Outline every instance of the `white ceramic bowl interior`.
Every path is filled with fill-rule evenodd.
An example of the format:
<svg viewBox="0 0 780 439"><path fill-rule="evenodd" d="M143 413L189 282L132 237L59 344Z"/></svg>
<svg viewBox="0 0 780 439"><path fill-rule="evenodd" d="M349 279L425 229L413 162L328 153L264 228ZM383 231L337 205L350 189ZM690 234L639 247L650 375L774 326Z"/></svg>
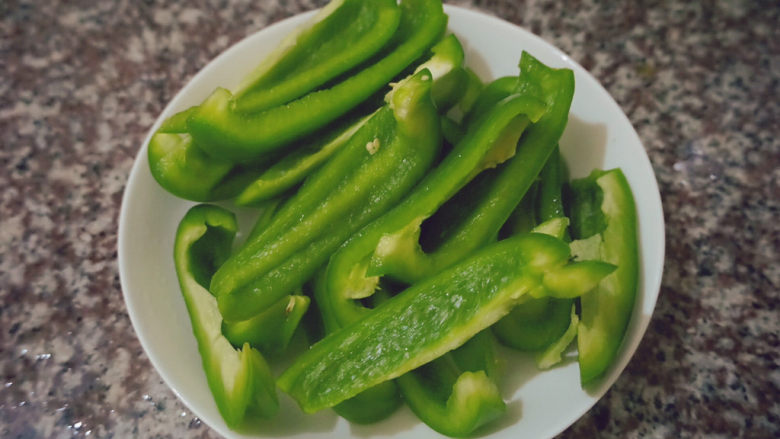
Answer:
<svg viewBox="0 0 780 439"><path fill-rule="evenodd" d="M576 89L569 122L560 144L573 177L585 176L594 168L622 168L633 190L638 210L641 257L640 287L633 315L618 359L605 377L587 392L580 387L577 362L573 360L546 372L536 370L531 356L503 349L507 370L503 388L509 413L483 433L493 438L550 437L564 430L589 409L615 381L635 351L650 320L660 286L664 255L664 226L660 196L650 162L636 133L621 109L598 82L560 50L525 30L492 16L452 6L444 6L449 16L449 29L458 36L465 48L467 64L485 80L518 73L517 63L524 49L548 65L573 69L576 80ZM151 176L147 160L147 143L162 120L178 111L199 103L218 86L232 88L287 34L313 13L309 12L272 25L238 43L212 61L185 86L165 109L149 132L133 166L124 195L119 222L119 265L122 288L132 324L149 358L164 380L196 415L225 437L247 437L227 429L217 410L207 385L188 317L175 275L172 252L175 228L192 203L174 197L161 188ZM340 437L439 437L404 408L385 421L369 426L351 425L328 410L312 415L304 415L290 399L281 393L282 409L277 417L263 424L255 436L302 438ZM247 230L252 211L231 207L239 216L241 230Z"/></svg>

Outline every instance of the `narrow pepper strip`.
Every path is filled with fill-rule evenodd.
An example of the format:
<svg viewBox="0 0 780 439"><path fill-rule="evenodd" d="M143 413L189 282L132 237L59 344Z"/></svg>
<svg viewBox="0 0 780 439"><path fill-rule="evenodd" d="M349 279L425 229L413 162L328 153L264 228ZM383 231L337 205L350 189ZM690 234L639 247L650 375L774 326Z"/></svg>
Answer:
<svg viewBox="0 0 780 439"><path fill-rule="evenodd" d="M381 50L390 40L398 28L400 17L400 11L395 0L332 0L309 21L286 38L272 54L243 81L236 91L233 105L236 111L250 113L262 111L291 101L298 98L364 62Z"/></svg>
<svg viewBox="0 0 780 439"><path fill-rule="evenodd" d="M550 236L538 234L530 234L497 243L483 249L472 257L435 276L413 286L377 307L365 317L326 337L300 356L279 378L277 385L295 399L305 412L313 412L336 404L382 382L395 378L428 362L459 346L506 314L524 295L543 286L547 271L563 266L569 259L568 245ZM580 284L579 293L587 291L594 286L586 281Z"/></svg>
<svg viewBox="0 0 780 439"><path fill-rule="evenodd" d="M502 343L516 349L526 351L537 351L545 349L565 334L570 325L570 318L573 299L544 298L532 299L520 304L507 315L493 326L493 331ZM561 169L564 165L560 152L556 150L550 157L541 172L539 177L538 190L524 211L518 212L514 215L527 217L525 223L531 225L559 218L563 219L562 186L566 178L566 173ZM552 235L569 242L567 227L565 226L550 231ZM541 224L534 231L540 232ZM525 233L524 229L518 233ZM567 218L565 224L569 223Z"/></svg>
<svg viewBox="0 0 780 439"><path fill-rule="evenodd" d="M300 138L313 132L343 115L377 91L427 51L444 32L447 19L440 0L405 0L401 2L401 21L384 57L329 89L315 91L285 105L272 108L256 114L248 115L235 111L232 107L232 94L224 89L217 89L188 119L188 129L198 144L209 155L236 162L251 162Z"/></svg>
<svg viewBox="0 0 780 439"><path fill-rule="evenodd" d="M573 237L577 239L571 245L574 256L581 260L601 260L618 265L617 270L602 280L597 287L580 298L581 318L578 328L578 345L581 381L584 385L592 382L605 373L616 357L631 316L638 286L639 260L638 251L637 219L634 198L627 180L619 168L607 171L594 171L589 177L571 182L570 213Z"/></svg>
<svg viewBox="0 0 780 439"><path fill-rule="evenodd" d="M388 105L376 113L325 166L317 170L291 199L287 201L264 231L225 262L212 279L211 289L218 298L220 308L226 320L242 320L252 316L302 285L327 259L333 251L358 229L391 207L421 178L432 162L441 143L438 115L430 97L431 75L426 69L397 84L388 98Z"/></svg>
<svg viewBox="0 0 780 439"><path fill-rule="evenodd" d="M229 212L216 206L198 205L189 210L178 226L174 249L174 262L183 297L188 310L209 387L214 397L218 410L230 428L240 427L248 412L265 417L273 415L279 409L273 377L266 362L260 353L246 344L237 351L221 333L222 320L215 299L205 287L215 268L227 257L236 229L235 217Z"/></svg>

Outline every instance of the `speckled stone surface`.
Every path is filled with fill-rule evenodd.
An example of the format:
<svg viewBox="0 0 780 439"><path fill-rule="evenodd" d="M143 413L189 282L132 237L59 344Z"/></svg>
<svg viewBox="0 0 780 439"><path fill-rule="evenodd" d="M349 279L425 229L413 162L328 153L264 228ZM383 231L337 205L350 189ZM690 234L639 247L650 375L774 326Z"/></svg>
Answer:
<svg viewBox="0 0 780 439"><path fill-rule="evenodd" d="M144 135L166 103L206 63L235 42L273 22L321 5L322 1L199 0L188 2L146 0L35 2L0 1L0 357L0 436L7 438L68 437L217 437L167 389L143 352L131 326L121 294L117 268L116 233L122 190ZM653 164L662 194L667 224L667 257L661 295L650 327L632 362L608 394L561 437L777 437L780 433L779 309L780 299L780 230L777 224L780 202L780 95L777 90L780 79L780 5L775 1L512 1L455 1L522 25L570 54L602 82L633 122Z"/></svg>

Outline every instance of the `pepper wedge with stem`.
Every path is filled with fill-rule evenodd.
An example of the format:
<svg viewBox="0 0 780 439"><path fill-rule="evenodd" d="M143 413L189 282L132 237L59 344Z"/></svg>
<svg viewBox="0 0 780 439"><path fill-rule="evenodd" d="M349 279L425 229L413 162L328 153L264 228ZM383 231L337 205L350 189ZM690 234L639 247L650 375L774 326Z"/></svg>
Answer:
<svg viewBox="0 0 780 439"><path fill-rule="evenodd" d="M388 105L378 111L331 160L309 177L299 191L287 201L263 232L227 260L213 276L211 290L217 297L223 317L228 321L248 319L301 286L327 259L333 251L361 227L394 205L420 179L431 164L440 146L439 118L430 97L431 75L426 69L400 82L387 97Z"/></svg>
<svg viewBox="0 0 780 439"><path fill-rule="evenodd" d="M313 412L336 404L382 382L395 378L428 362L459 346L506 314L524 295L534 290L543 290L546 277L568 266L569 252L568 245L550 236L533 233L502 241L484 248L468 259L409 288L378 306L364 317L327 336L304 353L279 377L278 386L294 398L305 412ZM587 275L578 286L578 292L583 293L595 285Z"/></svg>
<svg viewBox="0 0 780 439"><path fill-rule="evenodd" d="M275 196L299 183L315 169L327 160L341 148L371 115L352 121L347 121L343 126L333 130L323 138L318 138L310 144L295 150L270 167L246 187L236 198L236 203L240 205L253 205ZM464 59L463 47L454 35L449 35L431 48L431 57L415 69L415 73L425 69L430 70L433 78L431 93L434 103L441 114L449 103L458 99L462 90L452 87L452 83L457 81L457 74L454 79L452 74L460 70Z"/></svg>
<svg viewBox="0 0 780 439"><path fill-rule="evenodd" d="M572 181L570 185L569 212L572 222L572 237L577 239L571 243L573 255L579 260L598 260L616 264L617 270L602 280L597 287L580 298L581 320L578 326L578 346L581 381L583 385L589 384L605 373L616 357L632 314L638 286L639 263L636 206L631 189L620 168L607 171L593 171L589 177Z"/></svg>
<svg viewBox="0 0 780 439"><path fill-rule="evenodd" d="M544 104L532 97L512 96L495 107L474 130L470 130L464 138L415 188L400 204L359 231L332 256L327 267L327 290L336 313L350 309L352 300L370 296L379 281L377 276L367 276L366 271L375 252L383 250L379 247L384 236L402 233L407 230L419 230L419 224L484 168L489 167L513 154L517 139L528 123L537 120L544 112Z"/></svg>
<svg viewBox="0 0 780 439"><path fill-rule="evenodd" d="M277 49L266 58L257 69L244 79L235 92L234 107L237 112L253 113L284 104L300 97L364 62L380 51L392 38L398 27L400 19L400 10L395 0L332 0L313 17L281 42Z"/></svg>
<svg viewBox="0 0 780 439"><path fill-rule="evenodd" d="M236 111L233 107L233 96L225 89L218 89L200 105L187 121L189 131L200 147L209 155L234 162L252 162L273 151L284 147L293 141L315 131L345 114L379 90L404 69L425 53L443 35L447 19L440 0L404 0L400 3L401 20L398 28L391 41L375 62L330 88L313 92L287 104L249 115Z"/></svg>
<svg viewBox="0 0 780 439"><path fill-rule="evenodd" d="M277 50L266 59L242 84L236 92L236 105L239 109L258 111L296 99L375 54L394 34L400 19L400 10L394 0L334 0L282 42ZM246 170L234 168L232 161L208 155L199 147L187 128L186 120L199 109L192 107L169 118L152 137L148 150L149 163L153 176L166 190L179 197L194 201L214 201L233 197L263 171L254 169Z"/></svg>
<svg viewBox="0 0 780 439"><path fill-rule="evenodd" d="M206 290L211 273L229 254L232 241L236 231L236 222L233 214L217 206L197 205L189 210L178 226L174 248L174 259L177 275L199 350L208 384L220 413L230 428L238 428L249 413L264 417L273 415L279 408L273 377L267 364L260 353L246 344L237 351L221 333L222 321L215 298Z"/></svg>

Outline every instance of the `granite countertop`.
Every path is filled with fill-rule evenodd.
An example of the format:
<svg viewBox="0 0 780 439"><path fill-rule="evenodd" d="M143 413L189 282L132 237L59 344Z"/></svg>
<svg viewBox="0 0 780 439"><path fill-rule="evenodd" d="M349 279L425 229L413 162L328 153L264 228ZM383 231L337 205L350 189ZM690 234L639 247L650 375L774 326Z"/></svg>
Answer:
<svg viewBox="0 0 780 439"><path fill-rule="evenodd" d="M12 0L0 2L0 164L0 436L10 438L90 436L101 437L217 437L182 404L156 373L135 336L122 298L117 267L117 221L123 188L145 134L168 101L202 67L231 44L273 22L322 5L323 1L171 1L37 2ZM634 2L618 1L489 0L453 2L515 22L567 52L602 82L634 124L653 164L663 199L667 229L666 265L660 297L646 336L625 372L604 398L561 437L777 437L780 433L780 361L778 311L780 300L780 229L777 225L780 203L780 106L778 84L780 80L780 5L775 1Z"/></svg>

